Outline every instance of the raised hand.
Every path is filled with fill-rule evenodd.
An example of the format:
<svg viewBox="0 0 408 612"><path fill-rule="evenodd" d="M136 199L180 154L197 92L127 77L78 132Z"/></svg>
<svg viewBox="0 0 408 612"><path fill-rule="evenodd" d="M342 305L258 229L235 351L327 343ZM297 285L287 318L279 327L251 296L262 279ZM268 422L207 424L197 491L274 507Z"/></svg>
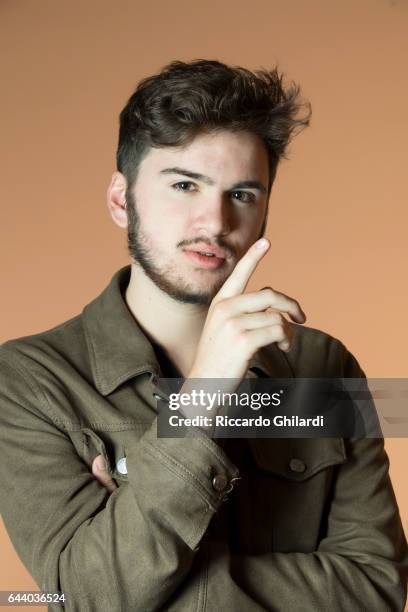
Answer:
<svg viewBox="0 0 408 612"><path fill-rule="evenodd" d="M287 313L294 322L305 323L306 317L297 301L271 288L265 288L256 292L244 293L246 287L258 264L270 247L269 241L263 238L254 243L240 260L211 303L197 350L194 362L188 378L221 378L242 379L246 373L250 360L257 350L275 341L280 349L286 351L290 350L292 338L291 330L287 320L282 313ZM269 307L275 310L268 313Z"/></svg>

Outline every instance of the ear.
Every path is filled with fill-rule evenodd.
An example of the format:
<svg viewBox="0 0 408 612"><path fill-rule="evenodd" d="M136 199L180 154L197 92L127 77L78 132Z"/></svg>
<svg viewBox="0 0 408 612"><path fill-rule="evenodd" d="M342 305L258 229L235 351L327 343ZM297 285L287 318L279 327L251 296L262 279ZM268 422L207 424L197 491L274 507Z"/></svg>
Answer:
<svg viewBox="0 0 408 612"><path fill-rule="evenodd" d="M126 199L127 180L123 174L117 171L114 171L110 184L107 191L107 203L110 215L115 224L122 228L126 228L128 223L126 207L127 206Z"/></svg>

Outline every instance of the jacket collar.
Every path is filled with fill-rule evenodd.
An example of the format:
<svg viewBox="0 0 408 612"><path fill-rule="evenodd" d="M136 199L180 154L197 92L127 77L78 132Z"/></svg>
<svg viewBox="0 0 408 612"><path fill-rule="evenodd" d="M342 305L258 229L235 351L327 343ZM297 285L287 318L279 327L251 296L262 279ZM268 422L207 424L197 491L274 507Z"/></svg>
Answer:
<svg viewBox="0 0 408 612"><path fill-rule="evenodd" d="M156 376L160 376L160 367L153 346L138 324L128 308L124 296L130 277L131 266L129 265L117 270L108 286L91 302L83 310L82 315L86 339L88 347L95 386L102 395L108 395L124 382L135 376L148 372ZM273 344L258 351L250 361L249 368L254 377L258 375L269 377L291 378L293 374L284 354Z"/></svg>

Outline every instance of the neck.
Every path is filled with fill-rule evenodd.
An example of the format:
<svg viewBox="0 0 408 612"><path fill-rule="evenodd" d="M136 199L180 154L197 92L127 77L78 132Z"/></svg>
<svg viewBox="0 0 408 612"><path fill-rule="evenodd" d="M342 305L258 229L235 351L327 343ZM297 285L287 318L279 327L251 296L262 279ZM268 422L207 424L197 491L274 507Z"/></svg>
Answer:
<svg viewBox="0 0 408 612"><path fill-rule="evenodd" d="M169 357L178 368L185 378L191 369L208 311L208 306L184 303L174 300L155 285L146 275L139 265L132 263L130 280L125 295L126 302L132 314L141 328L150 340L158 344L165 350Z"/></svg>

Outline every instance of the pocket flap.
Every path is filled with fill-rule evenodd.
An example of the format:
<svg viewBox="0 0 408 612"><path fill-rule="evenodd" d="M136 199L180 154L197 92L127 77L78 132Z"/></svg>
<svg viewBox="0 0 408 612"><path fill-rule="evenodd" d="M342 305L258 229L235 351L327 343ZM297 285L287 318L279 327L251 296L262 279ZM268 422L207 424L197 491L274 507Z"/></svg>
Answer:
<svg viewBox="0 0 408 612"><path fill-rule="evenodd" d="M295 481L303 481L329 466L344 463L347 457L343 438L284 438L253 438L248 440L252 455L257 465L261 469L275 474L279 477Z"/></svg>

